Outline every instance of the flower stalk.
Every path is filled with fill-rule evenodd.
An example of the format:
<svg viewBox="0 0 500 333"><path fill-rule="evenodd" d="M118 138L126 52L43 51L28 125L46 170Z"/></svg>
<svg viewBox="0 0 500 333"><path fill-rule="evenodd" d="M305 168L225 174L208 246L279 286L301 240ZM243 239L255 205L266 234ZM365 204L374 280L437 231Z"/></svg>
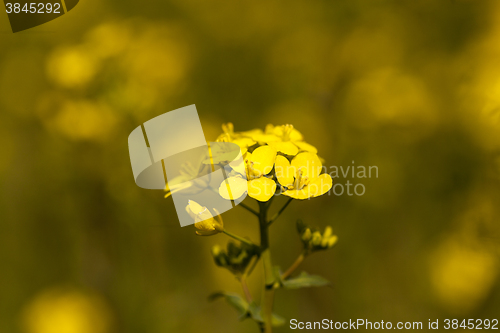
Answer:
<svg viewBox="0 0 500 333"><path fill-rule="evenodd" d="M231 237L241 242L245 243L249 245L254 246L254 244L250 241L246 239L236 235L224 229L222 232L230 237Z"/></svg>
<svg viewBox="0 0 500 333"><path fill-rule="evenodd" d="M269 223L267 220L267 213L268 207L265 202L259 202L259 221L261 241L260 245L261 253L261 257L263 262L264 274L264 280L263 301L262 308L264 323L264 333L272 333L272 312L274 300L274 286L275 278L272 265L271 254L269 246Z"/></svg>
<svg viewBox="0 0 500 333"><path fill-rule="evenodd" d="M300 265L304 260L306 258L306 254L305 251L301 253L294 262L281 276L281 280L284 280L288 278Z"/></svg>

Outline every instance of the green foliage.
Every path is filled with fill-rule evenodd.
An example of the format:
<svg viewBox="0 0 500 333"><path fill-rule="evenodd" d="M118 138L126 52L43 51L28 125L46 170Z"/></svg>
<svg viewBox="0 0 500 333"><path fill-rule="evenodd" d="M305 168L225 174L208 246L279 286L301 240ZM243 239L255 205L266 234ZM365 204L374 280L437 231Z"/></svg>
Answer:
<svg viewBox="0 0 500 333"><path fill-rule="evenodd" d="M330 284L330 282L324 278L320 276L314 275L310 275L306 272L302 272L301 274L294 278L290 278L280 282L282 286L287 289L296 289L312 287L319 287L326 286Z"/></svg>
<svg viewBox="0 0 500 333"><path fill-rule="evenodd" d="M240 295L233 293L222 292L218 292L209 296L209 301L213 301L220 298L224 298L228 304L230 304L237 312L240 320L244 319L248 316L249 312L249 305Z"/></svg>
<svg viewBox="0 0 500 333"><path fill-rule="evenodd" d="M249 303L243 299L240 295L233 293L222 292L218 292L209 296L209 301L213 301L222 298L237 311L239 319L243 320L247 318L250 318L260 323L264 323L261 307L254 302ZM285 319L280 316L273 313L272 316L272 326L280 326L285 323Z"/></svg>

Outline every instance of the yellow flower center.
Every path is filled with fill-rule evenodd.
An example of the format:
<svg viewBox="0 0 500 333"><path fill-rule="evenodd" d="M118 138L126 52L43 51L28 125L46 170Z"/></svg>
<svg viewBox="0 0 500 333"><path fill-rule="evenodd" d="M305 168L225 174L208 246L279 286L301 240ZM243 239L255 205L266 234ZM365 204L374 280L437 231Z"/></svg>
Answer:
<svg viewBox="0 0 500 333"><path fill-rule="evenodd" d="M301 190L306 186L309 184L309 179L306 175L306 177L303 176L303 172L301 169L303 168L299 168L296 173L295 180L292 186L294 187L291 189Z"/></svg>
<svg viewBox="0 0 500 333"><path fill-rule="evenodd" d="M290 134L292 133L294 126L290 124L287 124L282 126L283 130L282 140L285 141L290 141Z"/></svg>
<svg viewBox="0 0 500 333"><path fill-rule="evenodd" d="M254 161L250 161L249 159L245 159L246 169L245 167L247 178L247 180L250 180L258 178L262 175L259 171L254 168Z"/></svg>

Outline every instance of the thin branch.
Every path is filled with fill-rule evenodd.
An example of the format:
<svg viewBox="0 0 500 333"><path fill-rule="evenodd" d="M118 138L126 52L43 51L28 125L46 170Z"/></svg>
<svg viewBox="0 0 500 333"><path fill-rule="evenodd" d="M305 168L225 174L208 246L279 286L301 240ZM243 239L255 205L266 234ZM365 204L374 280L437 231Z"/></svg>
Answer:
<svg viewBox="0 0 500 333"><path fill-rule="evenodd" d="M252 246L257 246L257 245L248 240L224 230L223 233L235 239L245 243Z"/></svg>
<svg viewBox="0 0 500 333"><path fill-rule="evenodd" d="M295 261L281 276L281 280L285 280L286 279L298 268L305 258L306 256L305 252L301 253Z"/></svg>
<svg viewBox="0 0 500 333"><path fill-rule="evenodd" d="M249 268L247 272L246 273L245 272L246 276L250 276L253 271L255 268L260 259L260 254L258 254L252 259L253 261L249 266Z"/></svg>
<svg viewBox="0 0 500 333"><path fill-rule="evenodd" d="M293 199L294 198L289 198L289 199L279 211L269 220L268 225L268 226L272 224L281 214L287 207L291 202Z"/></svg>
<svg viewBox="0 0 500 333"><path fill-rule="evenodd" d="M251 303L253 300L250 291L246 282L246 276L244 275L240 277L240 282L246 298L248 302L249 303Z"/></svg>
<svg viewBox="0 0 500 333"><path fill-rule="evenodd" d="M253 209L242 202L241 201L238 205L244 208L253 214L257 216L259 216L259 214Z"/></svg>

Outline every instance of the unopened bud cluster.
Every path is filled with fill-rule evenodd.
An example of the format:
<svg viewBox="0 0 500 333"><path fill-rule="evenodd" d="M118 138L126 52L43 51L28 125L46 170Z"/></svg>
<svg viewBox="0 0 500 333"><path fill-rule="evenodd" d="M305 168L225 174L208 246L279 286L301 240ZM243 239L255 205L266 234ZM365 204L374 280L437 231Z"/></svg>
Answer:
<svg viewBox="0 0 500 333"><path fill-rule="evenodd" d="M304 245L304 249L309 252L323 250L331 248L337 243L338 237L332 234L333 230L330 226L326 227L323 233L318 230L313 229L299 220L297 223L297 229Z"/></svg>
<svg viewBox="0 0 500 333"><path fill-rule="evenodd" d="M252 259L257 253L257 249L255 247L245 243L241 243L238 245L233 242L229 242L227 246L227 250L222 249L219 245L212 246L212 255L217 266L226 268L235 273L243 273Z"/></svg>

